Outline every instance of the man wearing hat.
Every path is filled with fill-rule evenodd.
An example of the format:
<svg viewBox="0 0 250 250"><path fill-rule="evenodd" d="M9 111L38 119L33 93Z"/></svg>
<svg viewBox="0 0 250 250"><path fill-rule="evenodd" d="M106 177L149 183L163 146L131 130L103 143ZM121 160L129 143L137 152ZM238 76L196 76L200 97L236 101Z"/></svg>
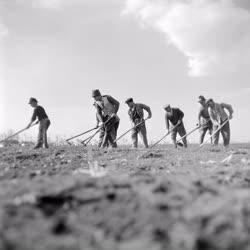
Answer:
<svg viewBox="0 0 250 250"><path fill-rule="evenodd" d="M133 147L136 148L138 147L138 135L139 133L143 141L145 148L148 148L147 132L145 123L144 118L144 109L148 114L147 120L148 118L149 120L152 116L152 113L150 107L147 106L147 105L139 103L134 103L133 98L129 98L124 102L128 105L129 109L128 114L134 128L133 127L131 138L132 136Z"/></svg>
<svg viewBox="0 0 250 250"><path fill-rule="evenodd" d="M172 108L169 104L164 106L164 110L166 111L165 118L165 120L167 131L170 131L170 122L171 124L171 137L174 144L177 149L176 136L177 138L177 133L182 137L186 135L186 131L183 122L184 113L178 108ZM187 148L187 142L186 137L182 139L185 148L186 146Z"/></svg>
<svg viewBox="0 0 250 250"><path fill-rule="evenodd" d="M220 132L222 135L223 139L223 143L225 147L229 146L230 142L230 125L229 121L233 116L233 110L231 105L223 103L219 104L214 102L212 98L207 101L208 108L208 112L213 125L213 131L216 131L222 124L226 122L226 124L214 135L213 139L213 143L214 145L218 145ZM227 110L228 114L226 112Z"/></svg>
<svg viewBox="0 0 250 250"><path fill-rule="evenodd" d="M114 142L117 136L117 132L119 125L119 118L117 115L117 113L119 109L119 102L111 96L107 95L101 95L100 91L97 89L92 91L92 97L93 97L95 101L94 105L96 108L97 114L96 112L97 120L97 126L101 126L101 127L98 146L103 148L109 146L109 143L114 149L118 145Z"/></svg>
<svg viewBox="0 0 250 250"><path fill-rule="evenodd" d="M198 104L199 102L201 105L198 116L198 124L200 128L200 141L199 139L200 144L202 144L204 140L206 134L208 130L211 136L213 129L213 125L208 112L208 107L207 102L204 96L199 96Z"/></svg>
<svg viewBox="0 0 250 250"><path fill-rule="evenodd" d="M48 148L47 135L47 131L50 125L50 121L43 107L39 105L37 99L33 98L30 98L29 103L34 110L33 113L31 120L27 127L27 129L38 119L37 123L39 123L39 127L38 140L36 145L35 148L36 149L43 147Z"/></svg>

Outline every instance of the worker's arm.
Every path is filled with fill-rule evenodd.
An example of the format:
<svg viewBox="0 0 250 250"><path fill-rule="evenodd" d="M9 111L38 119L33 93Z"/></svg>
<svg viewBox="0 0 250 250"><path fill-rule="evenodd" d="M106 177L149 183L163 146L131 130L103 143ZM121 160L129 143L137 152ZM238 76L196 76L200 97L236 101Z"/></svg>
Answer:
<svg viewBox="0 0 250 250"><path fill-rule="evenodd" d="M26 129L30 128L32 124L36 121L37 115L37 109L34 109L34 111L30 121L26 128Z"/></svg>
<svg viewBox="0 0 250 250"><path fill-rule="evenodd" d="M220 123L216 118L210 106L208 109L208 111L210 119L214 125L220 126Z"/></svg>
<svg viewBox="0 0 250 250"><path fill-rule="evenodd" d="M179 124L177 125L181 124L182 121L184 117L184 113L179 109L178 110L179 119L177 124Z"/></svg>
<svg viewBox="0 0 250 250"><path fill-rule="evenodd" d="M198 115L198 126L201 126L201 122L202 112L202 108L200 108Z"/></svg>
<svg viewBox="0 0 250 250"><path fill-rule="evenodd" d="M150 107L144 104L140 104L142 109L147 110L145 111L149 114L148 115L147 119L150 119L152 117L152 113Z"/></svg>
<svg viewBox="0 0 250 250"><path fill-rule="evenodd" d="M101 124L101 126L104 122L101 108L96 104L93 105L96 107L96 118L98 122L98 126L99 124L100 122Z"/></svg>
<svg viewBox="0 0 250 250"><path fill-rule="evenodd" d="M97 114L96 115L96 128L100 127L99 126L100 121L99 120Z"/></svg>
<svg viewBox="0 0 250 250"><path fill-rule="evenodd" d="M111 96L107 96L107 97L109 101L109 102L113 104L115 108L115 113L116 115L119 109L120 103L115 99Z"/></svg>
<svg viewBox="0 0 250 250"><path fill-rule="evenodd" d="M169 115L165 114L165 122L167 131L169 132L169 121L168 116Z"/></svg>
<svg viewBox="0 0 250 250"><path fill-rule="evenodd" d="M229 119L232 119L233 115L233 110L232 106L228 104L222 103L221 105L223 109L226 109L229 113Z"/></svg>

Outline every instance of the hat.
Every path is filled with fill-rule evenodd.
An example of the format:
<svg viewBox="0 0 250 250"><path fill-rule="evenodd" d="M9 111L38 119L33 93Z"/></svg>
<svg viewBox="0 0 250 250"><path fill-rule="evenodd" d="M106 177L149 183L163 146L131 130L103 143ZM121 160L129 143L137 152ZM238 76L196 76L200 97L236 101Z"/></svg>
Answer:
<svg viewBox="0 0 250 250"><path fill-rule="evenodd" d="M133 102L133 98L129 98L124 102L128 104L129 103Z"/></svg>
<svg viewBox="0 0 250 250"><path fill-rule="evenodd" d="M92 90L92 97L102 96L101 95L100 90L98 89L94 89L96 90Z"/></svg>
<svg viewBox="0 0 250 250"><path fill-rule="evenodd" d="M201 103L199 102L206 101L205 97L201 95L200 94L198 102Z"/></svg>
<svg viewBox="0 0 250 250"><path fill-rule="evenodd" d="M29 100L29 103L27 104L31 104L32 102L36 102L37 103L38 102L36 98L31 97Z"/></svg>
<svg viewBox="0 0 250 250"><path fill-rule="evenodd" d="M214 103L214 100L210 98L210 99L207 100L207 103Z"/></svg>
<svg viewBox="0 0 250 250"><path fill-rule="evenodd" d="M164 109L170 108L171 107L170 104L166 104L168 105L164 105L163 108Z"/></svg>

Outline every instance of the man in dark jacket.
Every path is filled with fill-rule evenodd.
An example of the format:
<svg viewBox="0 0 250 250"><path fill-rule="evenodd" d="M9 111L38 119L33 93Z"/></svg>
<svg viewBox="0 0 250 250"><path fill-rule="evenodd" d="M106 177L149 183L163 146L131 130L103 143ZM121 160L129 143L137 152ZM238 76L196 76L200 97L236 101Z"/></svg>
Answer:
<svg viewBox="0 0 250 250"><path fill-rule="evenodd" d="M116 142L114 142L117 136L117 132L119 125L119 118L117 115L117 113L119 109L119 102L111 96L107 95L101 95L100 91L97 89L92 91L92 97L93 97L95 101L94 105L96 108L97 122L97 126L101 126L100 134L99 138L99 142L98 146L104 148L104 147L108 147L108 145L110 145L114 148L118 147L117 146Z"/></svg>
<svg viewBox="0 0 250 250"><path fill-rule="evenodd" d="M133 145L136 149L138 146L138 135L139 133L143 141L145 148L148 148L147 132L145 123L144 118L144 114L143 110L145 110L148 114L147 120L148 118L149 120L152 116L152 113L150 107L147 106L147 105L139 103L134 103L133 98L128 98L125 103L129 106L129 110L128 113L133 127L134 127L132 131L132 139Z"/></svg>
<svg viewBox="0 0 250 250"><path fill-rule="evenodd" d="M176 141L177 133L182 137L186 135L186 131L183 122L184 113L178 108L172 108L169 104L164 106L164 110L166 111L165 118L166 127L167 131L171 132L171 138L176 148L177 146L177 145ZM187 142L186 137L182 139L184 146L187 147ZM171 129L170 126L170 122L171 124Z"/></svg>
<svg viewBox="0 0 250 250"><path fill-rule="evenodd" d="M47 135L47 131L50 125L50 121L43 107L39 105L38 106L38 101L34 98L30 98L29 103L34 109L34 111L30 122L27 127L27 129L38 119L37 123L39 123L39 128L38 139L35 149L41 148L44 145L45 148L48 148Z"/></svg>

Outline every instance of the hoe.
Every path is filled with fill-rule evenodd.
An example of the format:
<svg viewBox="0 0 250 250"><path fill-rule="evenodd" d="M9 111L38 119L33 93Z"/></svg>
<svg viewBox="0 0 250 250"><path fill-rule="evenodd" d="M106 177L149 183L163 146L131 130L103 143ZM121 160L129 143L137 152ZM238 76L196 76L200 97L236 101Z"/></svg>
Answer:
<svg viewBox="0 0 250 250"><path fill-rule="evenodd" d="M28 128L26 128L22 129L15 133L0 141L0 143L2 143L10 139L11 138L12 138L18 135L32 127L38 124L38 122L33 124Z"/></svg>
<svg viewBox="0 0 250 250"><path fill-rule="evenodd" d="M209 136L207 140L200 145L200 148L202 148L210 139L224 127L229 121L229 119L227 119L217 130L213 132L211 136Z"/></svg>

